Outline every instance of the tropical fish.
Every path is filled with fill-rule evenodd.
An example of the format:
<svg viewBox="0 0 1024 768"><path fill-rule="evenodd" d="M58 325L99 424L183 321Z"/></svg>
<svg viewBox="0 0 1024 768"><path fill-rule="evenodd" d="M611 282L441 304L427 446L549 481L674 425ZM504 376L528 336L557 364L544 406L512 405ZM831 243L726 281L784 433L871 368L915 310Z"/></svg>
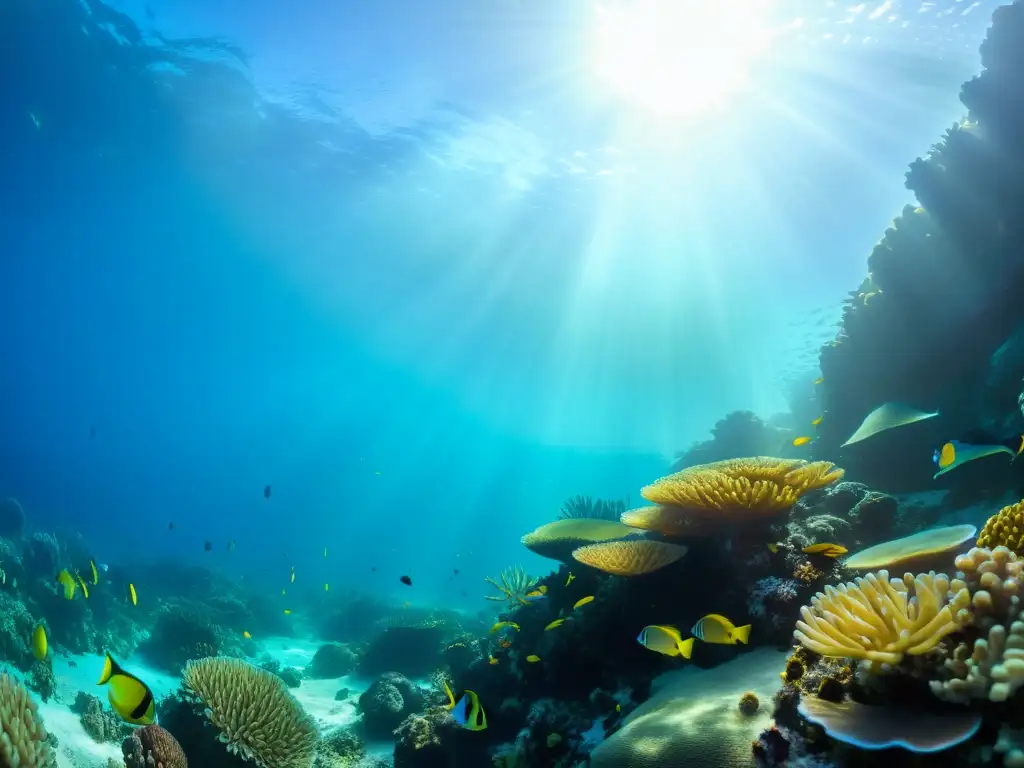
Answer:
<svg viewBox="0 0 1024 768"><path fill-rule="evenodd" d="M879 406L866 416L856 431L841 447L847 446L870 438L888 430L905 426L939 416L938 412L926 412L914 407L899 403L889 402Z"/></svg>
<svg viewBox="0 0 1024 768"><path fill-rule="evenodd" d="M726 617L716 614L709 614L699 619L690 632L697 638L705 642L719 644L748 644L751 625L737 627Z"/></svg>
<svg viewBox="0 0 1024 768"><path fill-rule="evenodd" d="M291 583L294 583L295 579L295 571L293 566L291 573L290 580Z"/></svg>
<svg viewBox="0 0 1024 768"><path fill-rule="evenodd" d="M573 581L575 577L573 573L569 572L568 577L565 583L565 586L567 586Z"/></svg>
<svg viewBox="0 0 1024 768"><path fill-rule="evenodd" d="M823 383L824 381L824 377L821 377L813 381L814 386L815 385L819 385Z"/></svg>
<svg viewBox="0 0 1024 768"><path fill-rule="evenodd" d="M816 426L820 425L824 417L820 416L811 421L811 426Z"/></svg>
<svg viewBox="0 0 1024 768"><path fill-rule="evenodd" d="M524 595L526 602L535 602L547 598L547 586L542 585Z"/></svg>
<svg viewBox="0 0 1024 768"><path fill-rule="evenodd" d="M229 541L227 548L228 552L232 552L235 551L237 545L235 540L233 539Z"/></svg>
<svg viewBox="0 0 1024 768"><path fill-rule="evenodd" d="M208 552L212 551L213 547L213 543L209 541L205 541L204 544L204 551Z"/></svg>
<svg viewBox="0 0 1024 768"><path fill-rule="evenodd" d="M284 588L282 588L281 592L282 596L286 596L286 589Z"/></svg>
<svg viewBox="0 0 1024 768"><path fill-rule="evenodd" d="M509 627L518 631L520 630L520 626L516 622L503 621L499 621L493 625L489 631L489 634L492 634L498 631Z"/></svg>
<svg viewBox="0 0 1024 768"><path fill-rule="evenodd" d="M595 597L591 595L582 598L576 602L573 606L574 610L594 601Z"/></svg>
<svg viewBox="0 0 1024 768"><path fill-rule="evenodd" d="M486 715L475 692L466 690L461 698L457 701L447 681L443 681L444 690L450 702L446 706L458 724L467 730L478 731L486 729L487 725Z"/></svg>
<svg viewBox="0 0 1024 768"><path fill-rule="evenodd" d="M131 601L133 606L137 605L137 594L134 584L129 583L129 593Z"/></svg>
<svg viewBox="0 0 1024 768"><path fill-rule="evenodd" d="M250 639L252 638L251 634L247 631L243 631L243 637L246 639Z"/></svg>
<svg viewBox="0 0 1024 768"><path fill-rule="evenodd" d="M808 436L799 436L792 441L792 446L798 447L806 444L812 441L813 438Z"/></svg>
<svg viewBox="0 0 1024 768"><path fill-rule="evenodd" d="M155 722L155 707L153 694L146 684L134 676L122 670L108 653L105 657L104 668L98 685L109 685L108 698L112 708L123 719L131 724L148 725Z"/></svg>
<svg viewBox="0 0 1024 768"><path fill-rule="evenodd" d="M767 546L768 550L774 554L779 551L779 545L776 543L768 543Z"/></svg>
<svg viewBox="0 0 1024 768"><path fill-rule="evenodd" d="M687 659L691 657L694 640L693 636L683 640L680 633L675 627L664 625L650 625L643 628L637 637L637 641L647 649L670 656L681 656Z"/></svg>
<svg viewBox="0 0 1024 768"><path fill-rule="evenodd" d="M545 625L544 631L548 631L556 628L560 626L565 622L565 618L558 618L551 622L546 626Z"/></svg>
<svg viewBox="0 0 1024 768"><path fill-rule="evenodd" d="M34 629L31 636L31 646L32 652L35 658L40 661L45 660L48 650L48 643L46 633L42 624L38 624Z"/></svg>
<svg viewBox="0 0 1024 768"><path fill-rule="evenodd" d="M77 589L77 585L74 579L66 569L62 569L58 575L57 580L59 584L63 587L65 599L72 600Z"/></svg>
<svg viewBox="0 0 1024 768"><path fill-rule="evenodd" d="M489 664L492 665L496 665L499 663L497 657L496 659L493 655L489 655Z"/></svg>
<svg viewBox="0 0 1024 768"><path fill-rule="evenodd" d="M284 609L283 612L283 614L287 616L292 614L292 610L288 609Z"/></svg>
<svg viewBox="0 0 1024 768"><path fill-rule="evenodd" d="M90 565L92 576L92 581L93 585L97 585L99 576L98 570L96 565L94 561L90 559Z"/></svg>
<svg viewBox="0 0 1024 768"><path fill-rule="evenodd" d="M540 657L534 654L526 656L526 661L530 663L536 663L541 661Z"/></svg>
<svg viewBox="0 0 1024 768"><path fill-rule="evenodd" d="M404 575L400 577L400 582L408 586L412 586L412 579L408 575Z"/></svg>
<svg viewBox="0 0 1024 768"><path fill-rule="evenodd" d="M329 590L329 584L325 582L324 587L325 592L328 592Z"/></svg>
<svg viewBox="0 0 1024 768"><path fill-rule="evenodd" d="M326 546L324 549L324 555L322 555L326 558L328 555L328 550Z"/></svg>
<svg viewBox="0 0 1024 768"><path fill-rule="evenodd" d="M847 553L847 549L841 545L830 543L817 543L803 548L802 551L807 554L820 554L832 558L836 558Z"/></svg>
<svg viewBox="0 0 1024 768"><path fill-rule="evenodd" d="M506 649L511 646L511 641L504 638L498 641L498 646L501 648Z"/></svg>
<svg viewBox="0 0 1024 768"><path fill-rule="evenodd" d="M271 495L271 487L270 485L266 485L264 489L263 494L266 499L269 499Z"/></svg>
<svg viewBox="0 0 1024 768"><path fill-rule="evenodd" d="M76 573L75 576L80 585L84 595L85 599L89 599L89 593L87 588L86 583L82 578L80 574Z"/></svg>
<svg viewBox="0 0 1024 768"><path fill-rule="evenodd" d="M976 443L953 440L946 443L939 449L935 450L933 454L933 462L940 470L933 475L934 479L968 462L989 456L1005 453L1011 456L1011 460L1015 459L1024 449L1024 437L1019 436L1006 441L990 440L980 440ZM984 436L978 433L977 437L981 438Z"/></svg>

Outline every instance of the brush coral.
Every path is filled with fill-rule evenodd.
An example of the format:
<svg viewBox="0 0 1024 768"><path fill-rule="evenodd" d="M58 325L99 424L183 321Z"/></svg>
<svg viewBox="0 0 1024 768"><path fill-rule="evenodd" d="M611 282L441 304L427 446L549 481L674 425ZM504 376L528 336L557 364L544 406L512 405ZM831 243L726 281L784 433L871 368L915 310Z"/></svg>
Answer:
<svg viewBox="0 0 1024 768"><path fill-rule="evenodd" d="M932 650L940 640L970 620L970 593L961 581L952 592L950 580L943 574L921 574L915 577L907 574L901 579L890 579L887 571L883 570L835 587L830 586L813 598L810 606L803 606L794 636L806 648L824 656L862 659L880 663L897 664L905 654L920 655Z"/></svg>
<svg viewBox="0 0 1024 768"><path fill-rule="evenodd" d="M740 520L771 516L788 509L806 492L824 487L841 479L844 472L829 462L807 462L802 460L765 457L754 457L724 461L692 467L660 479L641 490L643 497L654 504L684 508L694 514L715 515L727 520Z"/></svg>
<svg viewBox="0 0 1024 768"><path fill-rule="evenodd" d="M977 539L977 546L983 548L994 548L998 546L1003 546L1018 554L1024 553L1024 501L1019 502L1005 507L988 519Z"/></svg>

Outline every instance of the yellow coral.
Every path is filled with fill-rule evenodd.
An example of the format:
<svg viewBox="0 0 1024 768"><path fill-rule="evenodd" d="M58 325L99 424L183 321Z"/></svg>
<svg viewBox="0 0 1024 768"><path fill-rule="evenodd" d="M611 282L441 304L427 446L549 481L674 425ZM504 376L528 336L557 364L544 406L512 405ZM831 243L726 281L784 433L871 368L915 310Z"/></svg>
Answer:
<svg viewBox="0 0 1024 768"><path fill-rule="evenodd" d="M905 575L902 580L889 578L887 571L883 570L836 587L829 586L813 598L810 607L803 606L794 636L806 648L824 656L862 659L882 663L897 664L905 654L920 655L933 649L941 639L969 620L970 595L965 585L958 583L957 589L950 593L950 579L943 574Z"/></svg>
<svg viewBox="0 0 1024 768"><path fill-rule="evenodd" d="M721 529L720 521L697 515L682 507L658 505L626 510L619 518L623 524L640 529L654 531L670 537L701 537L710 535Z"/></svg>
<svg viewBox="0 0 1024 768"><path fill-rule="evenodd" d="M694 514L719 515L737 519L773 515L789 508L807 491L823 487L839 480L845 472L829 462L808 462L801 460L764 457L729 460L691 467L661 479L643 488L640 494L654 504L686 508Z"/></svg>
<svg viewBox="0 0 1024 768"><path fill-rule="evenodd" d="M56 759L47 741L47 734L36 711L36 707L25 687L14 678L6 673L0 673L0 766L12 766L18 768L56 768Z"/></svg>
<svg viewBox="0 0 1024 768"><path fill-rule="evenodd" d="M1024 500L1015 504L1007 506L988 519L977 539L976 545L981 548L987 548L992 549L998 546L1004 546L1017 554L1024 554Z"/></svg>
<svg viewBox="0 0 1024 768"><path fill-rule="evenodd" d="M634 576L653 572L678 560L686 554L687 548L683 546L662 542L646 540L625 540L600 543L578 548L572 554L577 561L602 571L622 576Z"/></svg>
<svg viewBox="0 0 1024 768"><path fill-rule="evenodd" d="M237 659L218 657L189 661L182 676L186 689L201 701L210 720L231 752L237 754L263 768L311 768L318 739L316 722L307 714L277 676Z"/></svg>

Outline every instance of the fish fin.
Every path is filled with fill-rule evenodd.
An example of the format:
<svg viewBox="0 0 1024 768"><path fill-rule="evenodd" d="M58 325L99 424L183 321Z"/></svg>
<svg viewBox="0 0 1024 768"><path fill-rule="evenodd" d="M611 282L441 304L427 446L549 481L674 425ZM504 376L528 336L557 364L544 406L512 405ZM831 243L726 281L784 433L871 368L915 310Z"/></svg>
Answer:
<svg viewBox="0 0 1024 768"><path fill-rule="evenodd" d="M456 705L456 701L454 697L453 693L448 684L447 681L443 681L444 690L449 700L449 703L446 708L450 711L454 709Z"/></svg>
<svg viewBox="0 0 1024 768"><path fill-rule="evenodd" d="M114 659L113 659L108 652L105 656L104 665L100 681L96 684L101 686L106 684L114 675L119 673L122 671Z"/></svg>
<svg viewBox="0 0 1024 768"><path fill-rule="evenodd" d="M733 634L737 641L745 644L749 644L749 637L752 625L748 624L734 629Z"/></svg>
<svg viewBox="0 0 1024 768"><path fill-rule="evenodd" d="M695 641L695 637L689 637L678 644L678 649L683 658L687 659L691 658L693 646Z"/></svg>
<svg viewBox="0 0 1024 768"><path fill-rule="evenodd" d="M464 694L452 708L451 713L453 718L461 727L466 727L468 721L469 699L468 694Z"/></svg>

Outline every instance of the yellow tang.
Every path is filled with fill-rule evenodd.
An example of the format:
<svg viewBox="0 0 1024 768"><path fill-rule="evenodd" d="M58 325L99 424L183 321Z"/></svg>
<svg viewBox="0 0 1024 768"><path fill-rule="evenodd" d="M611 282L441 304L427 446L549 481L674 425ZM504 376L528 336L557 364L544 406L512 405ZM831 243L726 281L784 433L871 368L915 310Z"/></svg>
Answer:
<svg viewBox="0 0 1024 768"><path fill-rule="evenodd" d="M66 569L62 569L57 578L58 583L62 585L65 599L72 600L77 589L77 585L74 579Z"/></svg>
<svg viewBox="0 0 1024 768"><path fill-rule="evenodd" d="M92 576L92 581L93 585L98 585L98 570L96 565L94 561L90 559L90 565Z"/></svg>
<svg viewBox="0 0 1024 768"><path fill-rule="evenodd" d="M573 607L574 610L579 608L595 600L593 595L582 598L575 603Z"/></svg>
<svg viewBox="0 0 1024 768"><path fill-rule="evenodd" d="M500 621L493 625L489 631L489 634L492 634L502 629L509 627L518 631L520 630L520 626L516 622Z"/></svg>
<svg viewBox="0 0 1024 768"><path fill-rule="evenodd" d="M492 665L496 665L499 663L497 657L496 659L493 655L489 655L489 664Z"/></svg>
<svg viewBox="0 0 1024 768"><path fill-rule="evenodd" d="M283 615L291 615L292 613L293 612L289 609L284 609L283 613L285 614Z"/></svg>
<svg viewBox="0 0 1024 768"><path fill-rule="evenodd" d="M243 637L246 639L251 639L252 637L250 633L248 631L244 631L243 633Z"/></svg>
<svg viewBox="0 0 1024 768"><path fill-rule="evenodd" d="M325 582L324 587L325 592L329 591L329 584Z"/></svg>
<svg viewBox="0 0 1024 768"><path fill-rule="evenodd" d="M294 583L295 579L295 571L293 566L290 579L291 583Z"/></svg>
<svg viewBox="0 0 1024 768"><path fill-rule="evenodd" d="M86 582L82 579L81 575L76 573L76 577L80 585L83 592L85 599L89 599L89 593L86 584Z"/></svg>
<svg viewBox="0 0 1024 768"><path fill-rule="evenodd" d="M818 543L803 548L801 551L807 554L820 554L832 558L836 558L847 553L847 549L841 545L830 543Z"/></svg>
<svg viewBox="0 0 1024 768"><path fill-rule="evenodd" d="M129 586L129 593L131 601L133 606L137 605L137 594L135 589L134 584L130 583Z"/></svg>
<svg viewBox="0 0 1024 768"><path fill-rule="evenodd" d="M690 632L697 638L705 642L717 644L748 644L751 625L737 627L726 617L716 614L709 614L699 619Z"/></svg>
<svg viewBox="0 0 1024 768"><path fill-rule="evenodd" d="M779 550L779 545L776 543L770 543L766 545L768 546L767 547L773 554L778 552Z"/></svg>
<svg viewBox="0 0 1024 768"><path fill-rule="evenodd" d="M811 442L812 438L808 436L799 436L792 441L793 446L798 447L806 444Z"/></svg>
<svg viewBox="0 0 1024 768"><path fill-rule="evenodd" d="M146 684L134 676L122 670L109 654L106 654L103 671L98 685L109 685L108 698L112 708L123 719L131 724L148 725L155 722L155 706L153 694Z"/></svg>
<svg viewBox="0 0 1024 768"><path fill-rule="evenodd" d="M48 650L48 645L46 633L42 624L38 624L34 629L31 638L31 646L34 657L41 661L46 658Z"/></svg>
<svg viewBox="0 0 1024 768"><path fill-rule="evenodd" d="M811 426L816 426L820 425L824 417L820 416L811 421Z"/></svg>
<svg viewBox="0 0 1024 768"><path fill-rule="evenodd" d="M820 377L813 382L814 385L819 385L823 383L824 381L824 377Z"/></svg>
<svg viewBox="0 0 1024 768"><path fill-rule="evenodd" d="M526 661L530 663L536 663L541 661L540 657L534 654L526 656Z"/></svg>
<svg viewBox="0 0 1024 768"><path fill-rule="evenodd" d="M664 625L650 625L643 628L637 637L639 643L650 650L670 656L675 656L679 655L687 659L691 657L694 640L693 636L683 640L680 633L675 627Z"/></svg>
<svg viewBox="0 0 1024 768"><path fill-rule="evenodd" d="M565 618L558 618L553 621L546 626L545 625L544 631L548 631L556 628L560 626L565 622Z"/></svg>

